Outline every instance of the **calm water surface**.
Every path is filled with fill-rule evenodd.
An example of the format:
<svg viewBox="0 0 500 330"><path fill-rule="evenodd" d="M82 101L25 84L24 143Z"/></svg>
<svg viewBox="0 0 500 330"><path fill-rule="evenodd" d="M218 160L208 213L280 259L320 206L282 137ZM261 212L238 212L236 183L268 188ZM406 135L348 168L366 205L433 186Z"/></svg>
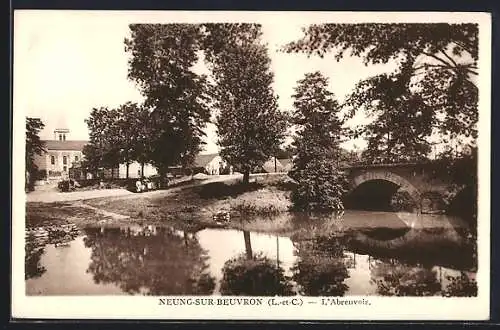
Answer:
<svg viewBox="0 0 500 330"><path fill-rule="evenodd" d="M280 295L297 294L314 296L373 295L417 296L428 295L467 296L477 295L475 280L476 262L474 236L467 223L457 218L439 216L378 212L347 211L343 214L334 216L309 216L288 214L268 219L256 218L243 220L242 228L281 228L280 234L268 234L260 232L229 229L206 229L196 232L189 232L167 227L145 226L126 226L114 228L87 228L57 244L46 238L28 238L26 248L26 291L28 295L116 295L120 294L161 295L219 295Z"/></svg>

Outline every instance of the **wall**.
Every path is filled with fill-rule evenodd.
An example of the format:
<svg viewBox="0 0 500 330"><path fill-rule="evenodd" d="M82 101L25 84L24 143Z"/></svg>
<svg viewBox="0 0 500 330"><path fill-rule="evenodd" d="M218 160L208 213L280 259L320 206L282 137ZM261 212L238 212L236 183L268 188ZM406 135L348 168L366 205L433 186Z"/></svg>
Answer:
<svg viewBox="0 0 500 330"><path fill-rule="evenodd" d="M134 162L129 165L129 178L137 178L141 177L141 164L137 162ZM148 177L154 175L158 174L156 167L150 164L145 164L144 167L144 176ZM126 178L126 165L124 164L120 164L119 167L119 178Z"/></svg>
<svg viewBox="0 0 500 330"><path fill-rule="evenodd" d="M221 165L225 164L220 156L215 156L205 167L207 174L212 175L219 175Z"/></svg>
<svg viewBox="0 0 500 330"><path fill-rule="evenodd" d="M75 156L78 157L79 162L82 159L83 155L81 151L77 150L49 150L42 155L36 155L34 159L36 164L40 170L45 170L48 178L59 178L64 175L64 167L66 167L66 175L69 169L72 165L75 160ZM54 156L55 163L51 165L51 156ZM63 162L63 158L65 155L67 158L67 162L65 165Z"/></svg>
<svg viewBox="0 0 500 330"><path fill-rule="evenodd" d="M349 174L351 181L356 177L362 177L367 176L367 178L371 176L388 176L390 181L391 174L395 174L400 177L406 180L421 194L432 191L436 191L442 193L444 193L452 189L453 183L451 182L451 178L439 176L439 178L435 177L430 171L423 168L424 167L408 166L401 166L399 167L376 168L358 169L352 169Z"/></svg>

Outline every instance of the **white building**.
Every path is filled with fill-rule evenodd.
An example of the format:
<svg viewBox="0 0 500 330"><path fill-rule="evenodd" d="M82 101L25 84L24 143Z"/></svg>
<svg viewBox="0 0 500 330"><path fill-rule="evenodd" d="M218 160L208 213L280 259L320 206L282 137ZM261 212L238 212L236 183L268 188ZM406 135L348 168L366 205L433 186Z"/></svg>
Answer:
<svg viewBox="0 0 500 330"><path fill-rule="evenodd" d="M195 171L201 171L209 175L220 175L223 169L228 167L228 164L222 159L220 155L216 154L207 154L201 155L200 153L196 158L193 166ZM229 167L229 173L232 173L232 167Z"/></svg>
<svg viewBox="0 0 500 330"><path fill-rule="evenodd" d="M129 164L129 178L139 178L142 176L147 177L158 174L157 169L156 167L150 164L144 164L144 172L142 172L142 168L141 164L137 162L132 162L134 163ZM120 163L118 172L119 174L119 178L126 178L126 164L121 164Z"/></svg>
<svg viewBox="0 0 500 330"><path fill-rule="evenodd" d="M83 157L82 148L89 142L81 140L66 140L69 133L69 129L56 129L54 132L54 140L41 140L44 145L45 151L42 155L35 155L34 161L40 171L44 171L46 180L54 179L57 180L68 176L68 172L73 163L77 163L81 161Z"/></svg>

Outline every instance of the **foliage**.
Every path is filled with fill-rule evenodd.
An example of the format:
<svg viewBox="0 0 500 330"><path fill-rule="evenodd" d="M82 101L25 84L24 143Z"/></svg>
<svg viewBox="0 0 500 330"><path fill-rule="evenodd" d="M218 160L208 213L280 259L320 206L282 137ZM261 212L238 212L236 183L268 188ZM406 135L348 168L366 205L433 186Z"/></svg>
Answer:
<svg viewBox="0 0 500 330"><path fill-rule="evenodd" d="M117 109L110 109L106 107L101 107L99 108L93 108L89 116L85 121L88 127L89 135L89 144L83 148L82 152L83 152L85 160L82 165L87 168L94 171L101 167L115 167L120 163L119 144L120 136L118 132L118 125L119 113Z"/></svg>
<svg viewBox="0 0 500 330"><path fill-rule="evenodd" d="M345 176L339 168L340 154L339 142L341 131L341 122L338 117L339 106L333 97L332 93L327 90L328 80L318 72L306 74L304 79L300 80L295 90L295 95L293 121L297 128L297 136L293 144L297 153L293 161L293 167L289 175L299 183L292 194L292 202L297 210L312 211L327 211L344 208L341 199L344 192Z"/></svg>
<svg viewBox="0 0 500 330"><path fill-rule="evenodd" d="M132 161L137 161L143 164L149 161L151 150L149 140L151 136L151 119L148 110L144 107L135 103L128 102L118 107L118 118L114 125L116 125L119 138L118 145L120 162L128 165ZM128 179L128 166L126 176Z"/></svg>
<svg viewBox="0 0 500 330"><path fill-rule="evenodd" d="M349 150L342 148L340 148L339 157L339 162L340 166L348 166L355 165L361 163L361 159L362 159L356 150Z"/></svg>
<svg viewBox="0 0 500 330"><path fill-rule="evenodd" d="M477 295L478 288L476 280L470 278L463 272L461 272L460 276L447 276L447 280L451 282L446 286L446 287L442 294L447 297L476 297Z"/></svg>
<svg viewBox="0 0 500 330"><path fill-rule="evenodd" d="M118 107L110 109L106 107L94 108L86 122L89 129L90 142L83 147L84 160L82 166L94 172L103 167L112 168L117 166L122 163L129 164L133 161L144 163L148 162L151 154L150 144L151 132L151 120L148 109L136 103L127 102ZM128 177L128 165L126 176Z"/></svg>
<svg viewBox="0 0 500 330"><path fill-rule="evenodd" d="M334 164L330 159L313 159L306 164L302 170L294 169L291 175L298 183L292 192L291 197L295 210L308 211L330 211L343 209L342 197L345 191L346 180L344 175Z"/></svg>
<svg viewBox="0 0 500 330"><path fill-rule="evenodd" d="M28 190L33 190L34 181L37 176L38 168L35 163L34 159L35 155L42 155L45 150L43 143L40 139L39 134L41 130L45 127L44 123L38 118L34 118L26 117L26 133L25 152L26 170L29 176L29 179L26 183Z"/></svg>
<svg viewBox="0 0 500 330"><path fill-rule="evenodd" d="M429 169L433 177L447 177L456 185L455 189L450 189L450 192L455 191L455 194L444 197L448 204L448 211L453 211L465 218L471 218L474 224L477 220L478 194L478 152L477 147L473 147L457 152L451 149L444 150L438 157L429 163ZM457 200L458 196L466 199L463 201Z"/></svg>
<svg viewBox="0 0 500 330"><path fill-rule="evenodd" d="M462 185L474 187L477 190L478 156L478 151L477 147L473 147L458 153L453 150L449 149L444 150L436 159L430 162L430 168L435 176L445 177L449 177L452 181Z"/></svg>
<svg viewBox="0 0 500 330"><path fill-rule="evenodd" d="M352 133L353 138L364 137L368 144L361 157L362 161L370 164L377 163L390 163L420 161L425 159L431 148L426 138L431 135L436 118L433 109L425 103L419 94L410 92L411 76L411 68L406 67L403 71L395 74L382 74L359 82L345 103L352 108L351 115L360 109L364 110L366 115L373 120L365 125L356 127Z"/></svg>
<svg viewBox="0 0 500 330"><path fill-rule="evenodd" d="M225 262L223 269L223 277L221 281L221 286L220 291L222 295L265 296L272 296L276 295L283 296L292 295L291 287L284 275L284 270L276 265L276 263L265 256L261 254L256 254L249 260L245 254L242 254Z"/></svg>
<svg viewBox="0 0 500 330"><path fill-rule="evenodd" d="M261 215L266 216L271 216L276 215L282 212L277 206L273 205L260 205L254 202L243 201L240 203L231 205L231 211L240 215L241 216Z"/></svg>
<svg viewBox="0 0 500 330"><path fill-rule="evenodd" d="M270 59L267 53L266 46L261 43L260 38L262 34L260 25L254 24L205 24L204 46L206 54L206 60L212 71L215 83L212 89L214 107L219 111L216 119L218 142L221 148L221 156L238 170L244 173L244 182L248 183L250 170L264 164L278 149L284 137L286 126L286 116L278 110L276 98L272 90L273 74L270 70Z"/></svg>
<svg viewBox="0 0 500 330"><path fill-rule="evenodd" d="M475 138L477 134L477 106L478 90L473 81L477 74L478 48L478 26L474 24L458 24L436 23L421 24L409 23L384 24L365 23L361 24L326 24L312 25L305 29L303 38L284 46L286 52L301 52L323 56L329 52L333 52L335 60L340 61L346 54L362 57L365 64L393 63L400 64L394 73L407 70L415 85L413 89L421 98L417 104L424 102L427 106L431 106L435 114L439 114L438 127L441 132L453 139L458 135ZM358 91L358 95L363 94L369 99L374 86L384 87L388 80L382 76L370 79L366 82L373 87L363 91ZM406 102L412 101L408 94ZM407 103L406 109L412 103Z"/></svg>
<svg viewBox="0 0 500 330"><path fill-rule="evenodd" d="M187 167L193 162L196 155L201 149L203 129L210 116L207 102L206 77L194 73L191 68L197 61L200 48L200 26L195 24L130 24L131 37L125 40L126 50L130 55L128 77L136 82L145 98L145 107L151 110L150 132L151 148L150 158L153 164L157 166L161 173L165 173L169 166L180 165Z"/></svg>

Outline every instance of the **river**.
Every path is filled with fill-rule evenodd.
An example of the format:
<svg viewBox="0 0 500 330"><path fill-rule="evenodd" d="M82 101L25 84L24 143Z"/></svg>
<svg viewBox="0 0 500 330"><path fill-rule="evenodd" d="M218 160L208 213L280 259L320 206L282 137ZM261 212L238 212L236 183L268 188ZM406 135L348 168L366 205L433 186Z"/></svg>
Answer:
<svg viewBox="0 0 500 330"><path fill-rule="evenodd" d="M406 213L346 211L340 215L318 216L287 213L270 218L230 219L241 222L243 228L260 228L244 230L221 228L207 228L194 233L164 226L133 225L117 227L94 227L84 228L65 240L55 242L48 237L26 237L26 294L31 295L284 295L325 296L373 295L396 296L477 296L475 277L477 260L474 233L462 219L441 215L422 215Z"/></svg>

